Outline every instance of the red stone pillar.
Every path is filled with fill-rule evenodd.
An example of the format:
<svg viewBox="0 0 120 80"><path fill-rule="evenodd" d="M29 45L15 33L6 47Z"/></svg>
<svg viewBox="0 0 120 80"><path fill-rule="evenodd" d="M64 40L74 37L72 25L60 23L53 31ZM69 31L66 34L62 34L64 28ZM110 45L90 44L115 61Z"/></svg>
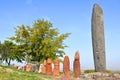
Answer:
<svg viewBox="0 0 120 80"><path fill-rule="evenodd" d="M59 76L60 68L60 64L59 59L55 59L54 64L54 76Z"/></svg>
<svg viewBox="0 0 120 80"><path fill-rule="evenodd" d="M32 69L32 65L30 64L26 64L25 69L25 71L31 71Z"/></svg>
<svg viewBox="0 0 120 80"><path fill-rule="evenodd" d="M73 69L74 75L75 79L76 78L80 77L80 72L81 72L80 67L80 63L79 59L80 61L79 56L79 52L77 51L75 55L74 60L73 68L74 70Z"/></svg>
<svg viewBox="0 0 120 80"><path fill-rule="evenodd" d="M51 59L48 58L47 60L46 69L46 74L48 75L52 75L52 63Z"/></svg>
<svg viewBox="0 0 120 80"><path fill-rule="evenodd" d="M63 71L64 77L69 78L70 74L70 64L69 57L67 56L64 57L63 66Z"/></svg>
<svg viewBox="0 0 120 80"><path fill-rule="evenodd" d="M44 63L42 69L42 73L46 74L46 60L44 60Z"/></svg>

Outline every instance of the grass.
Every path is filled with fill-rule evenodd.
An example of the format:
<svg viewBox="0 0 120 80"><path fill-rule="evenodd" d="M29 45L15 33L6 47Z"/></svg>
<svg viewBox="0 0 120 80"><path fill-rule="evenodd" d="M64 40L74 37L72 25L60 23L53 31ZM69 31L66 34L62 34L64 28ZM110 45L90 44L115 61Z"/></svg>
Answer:
<svg viewBox="0 0 120 80"><path fill-rule="evenodd" d="M26 72L18 70L13 69L10 67L0 66L0 80L45 80L41 78L39 77L41 76L36 75L39 73L30 72Z"/></svg>
<svg viewBox="0 0 120 80"><path fill-rule="evenodd" d="M18 70L12 67L8 66L0 66L0 80L52 80L53 77L55 79L53 80L57 79L56 80L58 79L54 77L54 76L42 74L43 73L32 72L28 72L20 70ZM93 73L96 71L94 70L84 70L84 73ZM106 69L106 73L110 73L113 71L107 70ZM61 70L60 72L61 76L63 73ZM114 73L119 73L120 75L120 72L116 72ZM73 75L73 72L71 72L72 74L70 75Z"/></svg>
<svg viewBox="0 0 120 80"><path fill-rule="evenodd" d="M94 70L85 70L84 73L94 73L96 71ZM106 73L111 73L111 71L110 70L106 70Z"/></svg>

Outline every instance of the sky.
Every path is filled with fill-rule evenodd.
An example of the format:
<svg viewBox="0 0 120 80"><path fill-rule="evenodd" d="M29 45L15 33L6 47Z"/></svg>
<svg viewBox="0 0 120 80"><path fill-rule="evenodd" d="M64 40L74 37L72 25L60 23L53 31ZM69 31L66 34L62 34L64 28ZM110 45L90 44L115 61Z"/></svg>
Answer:
<svg viewBox="0 0 120 80"><path fill-rule="evenodd" d="M120 4L119 6L120 0L74 0L0 0L0 41L3 42L8 38L6 37L10 37L14 35L14 27L15 27L22 24L27 25L32 25L32 23L36 20L40 19L44 19L50 21L53 25L53 27L58 28L58 29L61 34L64 33L70 32L71 34L64 42L65 44L69 46L69 47L65 49L66 56L67 55L68 55L70 60L71 69L73 68L73 64L74 56L76 51L79 51L80 55L80 59L81 69L94 69L93 53L92 48L91 29L91 20L92 10L94 3L96 3L103 9L104 23L105 44L106 60L107 69L118 70L120 70L120 61L119 63L120 55L120 21Z"/></svg>

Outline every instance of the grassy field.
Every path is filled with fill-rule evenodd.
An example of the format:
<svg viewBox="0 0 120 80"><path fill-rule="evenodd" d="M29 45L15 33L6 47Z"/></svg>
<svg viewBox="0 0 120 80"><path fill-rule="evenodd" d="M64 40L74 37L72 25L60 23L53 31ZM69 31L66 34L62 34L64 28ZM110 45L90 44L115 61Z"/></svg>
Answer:
<svg viewBox="0 0 120 80"><path fill-rule="evenodd" d="M52 76L48 75L42 74L34 72L28 72L20 70L18 70L12 67L4 66L0 66L0 80L60 80L62 79L58 79L61 77L57 77L50 75ZM84 70L85 75L86 74L89 73L93 73L96 71L92 70ZM115 71L116 72L112 71L112 73L115 73L120 74L120 73L118 70L117 72ZM106 70L106 73L111 73L111 71L110 70ZM71 78L73 76L73 72L71 72ZM63 74L61 73L60 73L61 75Z"/></svg>
<svg viewBox="0 0 120 80"><path fill-rule="evenodd" d="M8 67L0 66L0 80L44 80L44 77L40 78L42 77L37 73L33 72L26 72L18 70Z"/></svg>

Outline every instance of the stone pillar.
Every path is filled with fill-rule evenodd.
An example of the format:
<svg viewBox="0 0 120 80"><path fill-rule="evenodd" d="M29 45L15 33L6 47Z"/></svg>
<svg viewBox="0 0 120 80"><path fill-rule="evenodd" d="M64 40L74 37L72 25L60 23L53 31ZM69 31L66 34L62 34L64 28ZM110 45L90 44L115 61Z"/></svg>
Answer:
<svg viewBox="0 0 120 80"><path fill-rule="evenodd" d="M39 67L38 73L41 73L42 71L43 66L44 68L44 64L40 64Z"/></svg>
<svg viewBox="0 0 120 80"><path fill-rule="evenodd" d="M92 15L92 23L91 21L92 26L91 24L92 30L92 41L93 51L94 59L95 71L100 72L105 72L106 68L106 63L105 52L105 48L104 33L104 27L103 16L103 12L99 5L98 4L94 4Z"/></svg>
<svg viewBox="0 0 120 80"><path fill-rule="evenodd" d="M31 71L32 69L32 65L30 64L26 64L25 69L25 71Z"/></svg>
<svg viewBox="0 0 120 80"><path fill-rule="evenodd" d="M80 61L79 54L79 53L78 50L75 54L73 67L74 71L73 69L74 75L75 78L79 78L80 76L81 71L80 68L80 63L79 59Z"/></svg>
<svg viewBox="0 0 120 80"><path fill-rule="evenodd" d="M42 73L46 74L46 61L45 59L43 65L42 69Z"/></svg>
<svg viewBox="0 0 120 80"><path fill-rule="evenodd" d="M52 63L51 59L48 58L47 60L46 69L46 74L48 75L52 75Z"/></svg>
<svg viewBox="0 0 120 80"><path fill-rule="evenodd" d="M54 76L59 76L60 68L60 64L59 59L55 59L54 64Z"/></svg>
<svg viewBox="0 0 120 80"><path fill-rule="evenodd" d="M64 77L69 78L70 76L70 64L69 57L67 56L64 57L63 66L63 71Z"/></svg>

